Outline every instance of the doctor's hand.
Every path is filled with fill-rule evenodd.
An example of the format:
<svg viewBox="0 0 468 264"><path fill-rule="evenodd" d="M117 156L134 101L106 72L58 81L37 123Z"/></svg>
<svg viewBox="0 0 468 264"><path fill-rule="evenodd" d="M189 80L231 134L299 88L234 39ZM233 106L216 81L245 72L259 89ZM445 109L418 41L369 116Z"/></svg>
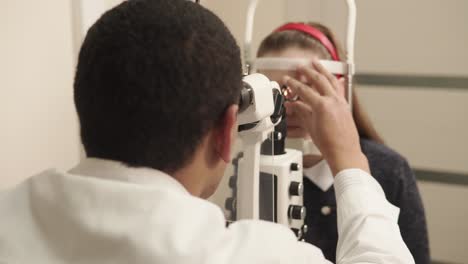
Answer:
<svg viewBox="0 0 468 264"><path fill-rule="evenodd" d="M330 73L318 62L314 62L312 66L306 66L298 68L298 73L302 74L309 85L288 76L284 77L283 83L287 85L295 94L299 96L299 100L293 102L289 102L287 106L288 110L296 115L315 143L328 163L334 175L345 169L356 168L369 172L369 167L367 159L361 150L359 136L348 104L344 97L344 86L340 84L336 77Z"/></svg>

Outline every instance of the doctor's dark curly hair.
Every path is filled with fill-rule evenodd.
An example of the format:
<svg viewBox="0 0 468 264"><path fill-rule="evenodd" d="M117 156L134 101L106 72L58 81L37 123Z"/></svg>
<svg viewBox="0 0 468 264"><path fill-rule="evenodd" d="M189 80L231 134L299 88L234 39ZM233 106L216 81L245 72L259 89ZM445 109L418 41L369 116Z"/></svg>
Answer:
<svg viewBox="0 0 468 264"><path fill-rule="evenodd" d="M242 80L242 74L239 48L233 37L220 19L202 6L186 0L131 0L117 6L104 14L89 30L80 51L74 86L74 97L81 127L81 136L87 156L120 161L135 167L150 167L170 173L178 170L189 162L199 144L210 128L216 125L229 105L237 103Z"/></svg>

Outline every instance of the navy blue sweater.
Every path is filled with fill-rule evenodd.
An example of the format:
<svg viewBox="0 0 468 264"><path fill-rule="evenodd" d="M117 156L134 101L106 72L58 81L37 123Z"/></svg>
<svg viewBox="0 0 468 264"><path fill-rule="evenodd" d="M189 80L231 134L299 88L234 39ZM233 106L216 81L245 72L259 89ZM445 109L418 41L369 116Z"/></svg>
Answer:
<svg viewBox="0 0 468 264"><path fill-rule="evenodd" d="M430 264L427 230L424 209L416 183L415 177L405 158L404 158L394 151L385 146L366 139L361 139L361 145L363 153L367 156L369 163L372 176L379 182L383 189L389 202L400 208L400 214L398 222L403 239L414 257L416 264ZM317 246L322 249L326 258L333 262L335 262L338 237L335 192L333 187L326 192L324 192L308 179L304 176L304 184L305 188L304 197L304 203L307 209L307 216L305 221L309 228L309 230L305 237L306 241Z"/></svg>

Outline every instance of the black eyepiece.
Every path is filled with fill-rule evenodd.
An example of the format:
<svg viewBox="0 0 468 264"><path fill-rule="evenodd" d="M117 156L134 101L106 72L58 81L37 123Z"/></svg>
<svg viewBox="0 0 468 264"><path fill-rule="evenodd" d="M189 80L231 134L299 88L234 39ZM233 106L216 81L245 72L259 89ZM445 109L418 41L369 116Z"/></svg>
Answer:
<svg viewBox="0 0 468 264"><path fill-rule="evenodd" d="M245 82L243 83L243 87L241 90L239 101L239 108L238 112L240 113L246 110L252 103L254 98L253 97L253 90L249 84Z"/></svg>

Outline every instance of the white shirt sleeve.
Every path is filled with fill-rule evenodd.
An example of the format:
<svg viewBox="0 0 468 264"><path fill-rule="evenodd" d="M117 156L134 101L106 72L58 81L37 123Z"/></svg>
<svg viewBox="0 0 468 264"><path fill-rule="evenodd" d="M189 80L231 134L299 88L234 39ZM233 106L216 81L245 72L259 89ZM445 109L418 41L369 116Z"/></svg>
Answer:
<svg viewBox="0 0 468 264"><path fill-rule="evenodd" d="M337 264L413 264L414 260L403 241L397 224L399 209L388 202L381 187L370 174L358 169L348 169L337 174L334 185L337 198L339 239L337 249ZM230 235L229 243L221 243L226 251L231 252L228 263L278 263L331 264L323 255L320 249L310 244L298 241L291 231L287 227L267 222L245 220L236 222L229 227Z"/></svg>
<svg viewBox="0 0 468 264"><path fill-rule="evenodd" d="M381 187L373 177L364 171L357 169L350 169L339 172L335 179L335 191L337 203L338 223L338 229L339 237L337 249L337 264L377 263L408 264L414 263L413 257L402 239L397 221L398 221L399 209L388 202Z"/></svg>

